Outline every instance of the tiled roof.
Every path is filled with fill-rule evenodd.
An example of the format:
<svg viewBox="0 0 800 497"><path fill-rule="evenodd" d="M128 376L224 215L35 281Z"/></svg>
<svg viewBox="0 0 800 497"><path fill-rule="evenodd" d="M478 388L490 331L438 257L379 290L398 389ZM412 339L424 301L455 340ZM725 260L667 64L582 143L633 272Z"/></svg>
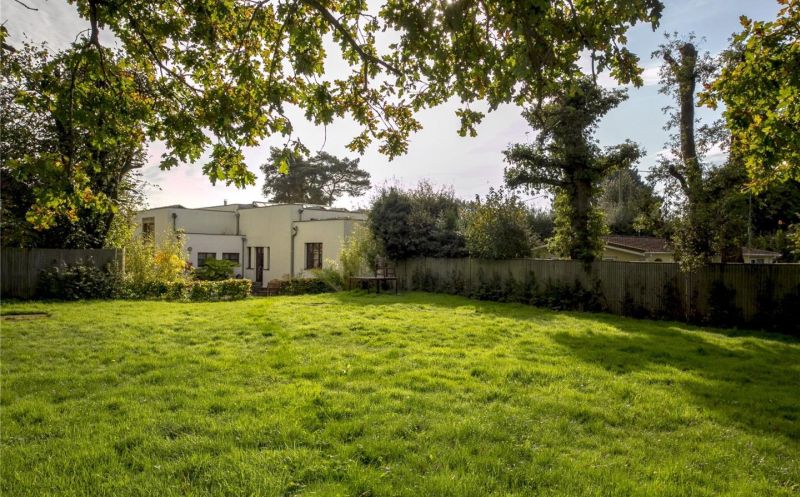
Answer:
<svg viewBox="0 0 800 497"><path fill-rule="evenodd" d="M742 247L742 254L750 256L768 256L777 257L781 256L781 253L764 250L746 247Z"/></svg>
<svg viewBox="0 0 800 497"><path fill-rule="evenodd" d="M643 236L621 236L613 235L604 237L607 244L641 252L671 252L672 248L667 240L663 238Z"/></svg>

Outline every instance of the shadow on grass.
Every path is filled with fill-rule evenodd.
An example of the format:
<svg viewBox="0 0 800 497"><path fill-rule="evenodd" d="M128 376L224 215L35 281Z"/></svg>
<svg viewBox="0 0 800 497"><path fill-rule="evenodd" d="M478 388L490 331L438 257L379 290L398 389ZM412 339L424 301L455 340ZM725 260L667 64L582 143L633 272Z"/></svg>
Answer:
<svg viewBox="0 0 800 497"><path fill-rule="evenodd" d="M688 332L699 331L717 334L729 337L750 337L787 344L800 344L800 337L758 330L744 329L729 329L695 325L681 322L631 318L602 312L558 311L524 304L483 301L455 295L420 292L402 292L398 295L382 293L378 294L357 290L331 294L341 302L346 304L386 306L401 305L406 306L410 304L448 308L473 307L477 312L510 318L543 320L554 319L559 316L566 316L584 322L588 325L600 323L610 326L618 327L623 323L630 323L624 328L631 328L640 325L655 327L661 330L667 329L684 333Z"/></svg>
<svg viewBox="0 0 800 497"><path fill-rule="evenodd" d="M340 302L353 305L408 306L418 305L454 309L470 305L476 313L529 321L548 322L547 326L558 326L557 321L565 316L572 320L571 331L556 331L550 338L584 363L621 375L642 371L653 372L653 382L685 391L696 405L746 430L784 436L795 441L800 439L800 340L791 337L754 331L709 329L674 322L642 320L605 314L554 311L518 304L506 304L473 300L447 295L410 292L399 295L379 296L353 292L334 295Z"/></svg>
<svg viewBox="0 0 800 497"><path fill-rule="evenodd" d="M558 333L554 335L554 340L584 362L604 369L615 374L625 374L641 371L653 372L652 381L669 387L673 384L690 395L695 404L749 431L782 435L796 441L800 439L800 376L796 368L800 361L800 349L790 344L769 343L747 340L733 344L729 347L710 342L700 335L671 327L655 330L650 326L639 326L633 321L629 323L617 323L616 328L624 334L590 334Z"/></svg>

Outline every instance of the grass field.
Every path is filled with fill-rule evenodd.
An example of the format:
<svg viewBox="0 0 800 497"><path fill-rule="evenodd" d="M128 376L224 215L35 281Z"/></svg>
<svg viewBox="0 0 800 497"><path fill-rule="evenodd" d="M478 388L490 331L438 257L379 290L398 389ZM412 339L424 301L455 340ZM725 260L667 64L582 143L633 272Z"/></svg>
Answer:
<svg viewBox="0 0 800 497"><path fill-rule="evenodd" d="M153 302L28 303L3 305L0 460L3 496L468 496L720 496L787 496L800 494L800 342L774 336L706 331L682 325L576 313L557 313L524 306L477 302L456 297L411 293L397 297L343 294L246 300L240 302L196 304ZM32 311L49 313L34 319L11 318L9 314Z"/></svg>

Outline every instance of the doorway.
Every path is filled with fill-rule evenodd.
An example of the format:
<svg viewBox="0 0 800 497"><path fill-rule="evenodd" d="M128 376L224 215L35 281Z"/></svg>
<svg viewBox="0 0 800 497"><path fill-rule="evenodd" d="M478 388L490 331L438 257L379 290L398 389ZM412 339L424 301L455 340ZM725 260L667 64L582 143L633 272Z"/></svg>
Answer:
<svg viewBox="0 0 800 497"><path fill-rule="evenodd" d="M256 269L255 267L256 275L256 283L263 284L264 257L264 247L255 247L256 255Z"/></svg>

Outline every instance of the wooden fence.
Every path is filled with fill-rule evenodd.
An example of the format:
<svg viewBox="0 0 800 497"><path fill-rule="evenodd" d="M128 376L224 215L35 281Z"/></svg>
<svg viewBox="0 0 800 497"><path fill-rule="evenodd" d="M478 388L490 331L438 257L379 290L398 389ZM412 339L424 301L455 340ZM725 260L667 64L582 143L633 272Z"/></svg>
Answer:
<svg viewBox="0 0 800 497"><path fill-rule="evenodd" d="M0 295L3 299L10 298L30 298L34 296L41 271L46 268L79 262L91 263L98 267L102 268L115 260L124 265L124 251L115 249L39 249L3 248L0 252Z"/></svg>
<svg viewBox="0 0 800 497"><path fill-rule="evenodd" d="M712 293L716 292L716 298L728 296L728 304L734 306L744 325L753 324L780 305L800 307L800 264L711 264L691 274L681 272L677 264L632 262L597 261L587 268L580 261L561 260L521 259L496 261L468 259L439 259L424 258L399 262L397 269L398 280L402 288L411 289L420 287L419 282L423 279L436 282L437 289L452 288L452 281L457 279L465 295L474 295L480 286L490 281L507 281L512 278L518 282L534 282L539 289L552 285L573 286L577 283L583 288L599 293L604 309L616 314L630 314L632 309L648 315L705 320L712 310ZM718 290L724 285L723 294Z"/></svg>

